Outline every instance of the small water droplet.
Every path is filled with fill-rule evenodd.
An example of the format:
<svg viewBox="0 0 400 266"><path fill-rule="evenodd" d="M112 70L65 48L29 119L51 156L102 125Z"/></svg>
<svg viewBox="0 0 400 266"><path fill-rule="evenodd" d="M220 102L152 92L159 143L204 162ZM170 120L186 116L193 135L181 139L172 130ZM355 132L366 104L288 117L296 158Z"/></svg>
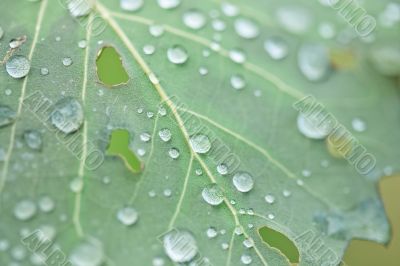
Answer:
<svg viewBox="0 0 400 266"><path fill-rule="evenodd" d="M275 201L275 197L272 195L271 194L267 194L265 197L265 201L269 204L273 204Z"/></svg>
<svg viewBox="0 0 400 266"><path fill-rule="evenodd" d="M167 128L163 128L165 129L161 129L158 133L159 136L162 141L166 142L170 141L170 140L172 136L171 131Z"/></svg>
<svg viewBox="0 0 400 266"><path fill-rule="evenodd" d="M92 238L88 240L85 240L75 247L72 251L69 257L69 261L75 266L98 266L102 265L105 259L104 252L101 242Z"/></svg>
<svg viewBox="0 0 400 266"><path fill-rule="evenodd" d="M87 46L87 41L86 40L82 40L78 42L78 47L82 49L85 49Z"/></svg>
<svg viewBox="0 0 400 266"><path fill-rule="evenodd" d="M191 9L184 13L182 19L183 19L183 23L188 27L195 30L201 29L206 23L206 18L204 14L198 10L196 9Z"/></svg>
<svg viewBox="0 0 400 266"><path fill-rule="evenodd" d="M54 210L55 206L55 201L54 203L53 199L48 196L43 196L39 199L38 203L39 209L43 212L48 213Z"/></svg>
<svg viewBox="0 0 400 266"><path fill-rule="evenodd" d="M211 239L216 237L218 233L216 229L213 227L209 227L206 232L207 237Z"/></svg>
<svg viewBox="0 0 400 266"><path fill-rule="evenodd" d="M188 59L188 55L186 49L180 45L176 45L168 49L167 54L168 59L171 63L178 64L184 64Z"/></svg>
<svg viewBox="0 0 400 266"><path fill-rule="evenodd" d="M237 34L241 37L245 39L253 39L259 36L260 30L259 31L259 26L253 21L249 19L245 18L237 18L234 23L234 27Z"/></svg>
<svg viewBox="0 0 400 266"><path fill-rule="evenodd" d="M41 75L45 76L49 74L49 72L48 68L43 67L42 69L41 67L40 73L41 71Z"/></svg>
<svg viewBox="0 0 400 266"><path fill-rule="evenodd" d="M208 69L204 67L200 67L199 69L199 73L203 76L208 74Z"/></svg>
<svg viewBox="0 0 400 266"><path fill-rule="evenodd" d="M247 248L252 248L254 246L254 242L253 239L249 238L248 238L243 241L243 245Z"/></svg>
<svg viewBox="0 0 400 266"><path fill-rule="evenodd" d="M156 75L152 72L148 74L150 75L148 76L151 83L155 85L159 84L159 80Z"/></svg>
<svg viewBox="0 0 400 266"><path fill-rule="evenodd" d="M300 6L283 6L277 10L276 14L279 22L287 31L297 34L301 34L307 31L311 25L312 17L310 13L307 9Z"/></svg>
<svg viewBox="0 0 400 266"><path fill-rule="evenodd" d="M0 128L3 127L7 126L11 124L15 121L16 117L16 112L14 111L9 107L4 105L0 105Z"/></svg>
<svg viewBox="0 0 400 266"><path fill-rule="evenodd" d="M125 10L126 11L136 11L143 7L144 1L142 0L120 0L120 5L121 9Z"/></svg>
<svg viewBox="0 0 400 266"><path fill-rule="evenodd" d="M271 220L275 219L275 215L273 214L268 214L267 217Z"/></svg>
<svg viewBox="0 0 400 266"><path fill-rule="evenodd" d="M179 4L180 6L181 0L157 0L158 5L162 8L165 9L171 9L176 8Z"/></svg>
<svg viewBox="0 0 400 266"><path fill-rule="evenodd" d="M252 177L249 173L245 172L239 172L235 174L233 178L233 183L236 188L239 192L248 192L253 189L254 185L254 181Z"/></svg>
<svg viewBox="0 0 400 266"><path fill-rule="evenodd" d="M84 116L82 106L78 101L71 97L61 98L54 106L54 110L51 114L51 121L54 126L66 134L72 133L76 131L80 128L83 123Z"/></svg>
<svg viewBox="0 0 400 266"><path fill-rule="evenodd" d="M166 234L163 239L163 243L164 249L166 253L171 260L176 263L183 263L191 261L198 253L198 249L196 241L193 235L189 232L185 230L175 230Z"/></svg>
<svg viewBox="0 0 400 266"><path fill-rule="evenodd" d="M191 136L190 139L190 144L194 152L198 153L199 154L206 154L211 148L211 143L209 139L206 135L200 134L196 134L198 135Z"/></svg>
<svg viewBox="0 0 400 266"><path fill-rule="evenodd" d="M317 44L304 44L300 49L298 53L298 64L299 68L302 73L308 80L313 81L319 81L327 77L331 70L331 66L329 54L327 49L323 45Z"/></svg>
<svg viewBox="0 0 400 266"><path fill-rule="evenodd" d="M362 120L359 118L354 118L352 121L352 126L355 131L360 132L364 132L367 128L366 123Z"/></svg>
<svg viewBox="0 0 400 266"><path fill-rule="evenodd" d="M145 142L149 142L151 139L151 135L149 133L145 132L141 134L140 133L140 137L141 141Z"/></svg>
<svg viewBox="0 0 400 266"><path fill-rule="evenodd" d="M13 55L6 63L6 70L9 75L14 78L18 79L27 76L30 70L30 62L26 57L19 55Z"/></svg>
<svg viewBox="0 0 400 266"><path fill-rule="evenodd" d="M243 64L246 60L246 55L243 50L237 48L229 51L229 56L232 61L239 64Z"/></svg>
<svg viewBox="0 0 400 266"><path fill-rule="evenodd" d="M150 55L154 54L155 50L155 47L152 45L145 45L143 48L143 50L144 54L149 55Z"/></svg>
<svg viewBox="0 0 400 266"><path fill-rule="evenodd" d="M202 196L204 200L205 201L209 204L215 206L220 205L223 201L224 200L223 196L223 192L220 187L216 184L208 184L202 191Z"/></svg>
<svg viewBox="0 0 400 266"><path fill-rule="evenodd" d="M315 116L309 117L311 116L306 116L301 113L298 115L297 122L297 126L299 130L302 134L308 138L315 139L323 139L325 138L329 135L331 131L328 125L324 124L320 125L319 127L319 122L316 118Z"/></svg>
<svg viewBox="0 0 400 266"><path fill-rule="evenodd" d="M252 263L252 257L250 255L244 254L242 254L240 259L241 261L244 265L248 265Z"/></svg>
<svg viewBox="0 0 400 266"><path fill-rule="evenodd" d="M28 147L34 150L40 150L42 147L42 136L40 132L36 130L28 130L24 132L23 135L24 140Z"/></svg>
<svg viewBox="0 0 400 266"><path fill-rule="evenodd" d="M75 0L71 0L69 1L68 2L68 9L70 13L73 17L80 17L87 16L92 10L92 2L90 1Z"/></svg>
<svg viewBox="0 0 400 266"><path fill-rule="evenodd" d="M216 19L212 21L212 26L215 31L221 32L225 30L226 29L226 25L225 22L219 19Z"/></svg>
<svg viewBox="0 0 400 266"><path fill-rule="evenodd" d="M163 194L165 197L171 197L172 193L172 190L170 189L164 189Z"/></svg>
<svg viewBox="0 0 400 266"><path fill-rule="evenodd" d="M164 31L164 27L160 25L151 25L149 28L149 30L150 34L154 37L159 37L163 35Z"/></svg>
<svg viewBox="0 0 400 266"><path fill-rule="evenodd" d="M0 40L1 40L4 34L4 31L2 27L0 25Z"/></svg>
<svg viewBox="0 0 400 266"><path fill-rule="evenodd" d="M34 202L30 200L23 200L19 202L18 202L15 207L14 210L14 215L18 220L25 221L31 219L36 213L36 206Z"/></svg>
<svg viewBox="0 0 400 266"><path fill-rule="evenodd" d="M264 43L264 48L265 50L271 58L275 60L279 60L283 59L287 56L289 52L289 48L287 43L283 38L276 36L272 36L267 39Z"/></svg>
<svg viewBox="0 0 400 266"><path fill-rule="evenodd" d="M200 169L196 169L195 171L196 175L201 176L203 173L202 169L198 168Z"/></svg>
<svg viewBox="0 0 400 266"><path fill-rule="evenodd" d="M227 250L229 248L229 244L225 242L221 244L221 248L224 250Z"/></svg>
<svg viewBox="0 0 400 266"><path fill-rule="evenodd" d="M283 193L284 198L285 196L286 198L291 196L291 192L288 190L283 190L282 195Z"/></svg>
<svg viewBox="0 0 400 266"><path fill-rule="evenodd" d="M235 5L228 2L223 2L221 5L221 9L224 14L229 17L233 17L238 15L239 13L239 8Z"/></svg>
<svg viewBox="0 0 400 266"><path fill-rule="evenodd" d="M230 82L231 85L234 89L239 90L245 88L246 84L246 82L243 76L239 75L240 74L236 74L232 76L231 75Z"/></svg>
<svg viewBox="0 0 400 266"><path fill-rule="evenodd" d="M163 258L159 257L155 257L152 261L152 265L155 266L164 266L165 264L165 262Z"/></svg>
<svg viewBox="0 0 400 266"><path fill-rule="evenodd" d="M78 177L74 179L70 182L70 190L75 193L79 193L83 190L84 182L83 184L83 179Z"/></svg>
<svg viewBox="0 0 400 266"><path fill-rule="evenodd" d="M138 212L132 207L124 207L117 212L117 219L123 224L127 226L128 226L132 225L136 223L138 219Z"/></svg>
<svg viewBox="0 0 400 266"><path fill-rule="evenodd" d="M227 175L228 173L228 167L224 164L219 164L217 167L217 172L221 175Z"/></svg>
<svg viewBox="0 0 400 266"><path fill-rule="evenodd" d="M67 57L63 58L62 62L64 66L69 67L67 66L71 66L73 62L71 58L70 57Z"/></svg>

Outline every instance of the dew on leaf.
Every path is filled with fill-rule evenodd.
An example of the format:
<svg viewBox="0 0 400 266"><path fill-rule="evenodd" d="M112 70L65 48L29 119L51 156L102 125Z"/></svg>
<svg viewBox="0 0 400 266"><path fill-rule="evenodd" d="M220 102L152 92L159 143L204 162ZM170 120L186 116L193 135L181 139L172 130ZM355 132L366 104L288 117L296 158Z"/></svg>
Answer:
<svg viewBox="0 0 400 266"><path fill-rule="evenodd" d="M141 141L146 142L150 141L151 139L151 135L149 133L145 132L141 134L140 133L140 137Z"/></svg>
<svg viewBox="0 0 400 266"><path fill-rule="evenodd" d="M165 262L163 258L159 257L155 257L152 261L152 266L164 266L165 264Z"/></svg>
<svg viewBox="0 0 400 266"><path fill-rule="evenodd" d="M260 32L259 26L254 21L247 18L237 18L234 23L234 28L237 34L241 37L245 39L253 39L259 36Z"/></svg>
<svg viewBox="0 0 400 266"><path fill-rule="evenodd" d="M224 242L224 243L221 244L221 248L224 250L227 250L229 248L229 244Z"/></svg>
<svg viewBox="0 0 400 266"><path fill-rule="evenodd" d="M164 189L163 194L165 197L171 197L172 193L171 189Z"/></svg>
<svg viewBox="0 0 400 266"><path fill-rule="evenodd" d="M48 213L54 210L55 206L55 203L53 199L48 196L43 196L38 200L38 204L39 208L42 212Z"/></svg>
<svg viewBox="0 0 400 266"><path fill-rule="evenodd" d="M8 240L4 239L0 239L0 251L4 251L8 250L8 249L10 246L10 244Z"/></svg>
<svg viewBox="0 0 400 266"><path fill-rule="evenodd" d="M373 66L377 71L383 75L391 77L391 76L395 77L400 75L400 48L396 45L389 44L391 45L385 44L387 45L383 45L371 48L370 54L369 58Z"/></svg>
<svg viewBox="0 0 400 266"><path fill-rule="evenodd" d="M31 219L36 213L37 208L35 204L32 200L23 200L19 202L18 202L14 208L13 212L15 217L19 220L24 221Z"/></svg>
<svg viewBox="0 0 400 266"><path fill-rule="evenodd" d="M107 86L116 86L127 83L129 80L129 76L123 64L122 58L115 48L111 46L104 46L98 53L96 60L96 65L97 75L100 81Z"/></svg>
<svg viewBox="0 0 400 266"><path fill-rule="evenodd" d="M233 17L238 15L239 13L239 8L235 5L227 2L223 2L221 5L221 9L224 14L229 17Z"/></svg>
<svg viewBox="0 0 400 266"><path fill-rule="evenodd" d="M234 233L237 235L242 235L243 234L243 230L241 226L236 226L234 230Z"/></svg>
<svg viewBox="0 0 400 266"><path fill-rule="evenodd" d="M64 66L69 67L67 66L71 66L73 62L71 58L70 57L67 57L63 58L62 62Z"/></svg>
<svg viewBox="0 0 400 266"><path fill-rule="evenodd" d="M159 80L157 76L152 72L148 74L149 79L151 83L155 85L159 84L160 81Z"/></svg>
<svg viewBox="0 0 400 266"><path fill-rule="evenodd" d="M155 50L155 47L152 45L145 45L144 47L143 45L143 50L144 54L149 55L150 55L154 54Z"/></svg>
<svg viewBox="0 0 400 266"><path fill-rule="evenodd" d="M245 88L246 84L244 77L239 74L236 74L231 76L230 81L231 86L235 89L238 90Z"/></svg>
<svg viewBox="0 0 400 266"><path fill-rule="evenodd" d="M273 204L275 201L275 197L272 195L271 194L267 194L265 197L265 201L269 204Z"/></svg>
<svg viewBox="0 0 400 266"><path fill-rule="evenodd" d="M78 43L78 47L82 49L85 49L87 46L87 41L85 40L80 40Z"/></svg>
<svg viewBox="0 0 400 266"><path fill-rule="evenodd" d="M212 21L212 26L215 31L219 31L220 32L225 30L226 29L226 25L225 22L219 19L216 19Z"/></svg>
<svg viewBox="0 0 400 266"><path fill-rule="evenodd" d="M218 233L216 229L213 227L209 227L206 231L206 233L207 237L211 239L216 237Z"/></svg>
<svg viewBox="0 0 400 266"><path fill-rule="evenodd" d="M19 55L13 55L6 63L6 70L9 75L14 78L18 79L27 76L30 70L30 62L25 56Z"/></svg>
<svg viewBox="0 0 400 266"><path fill-rule="evenodd" d="M71 97L61 98L54 106L54 109L51 114L51 123L58 129L67 135L76 131L82 126L84 119L83 109L80 103L75 99Z"/></svg>
<svg viewBox="0 0 400 266"><path fill-rule="evenodd" d="M198 249L196 241L194 237L191 232L184 230L179 229L168 232L163 239L163 243L164 249L166 253L171 260L176 263L184 263L189 262L198 254Z"/></svg>
<svg viewBox="0 0 400 266"><path fill-rule="evenodd" d="M202 196L204 200L205 201L209 204L215 206L220 205L223 201L224 200L223 196L223 192L220 187L216 184L208 184L202 191Z"/></svg>
<svg viewBox="0 0 400 266"><path fill-rule="evenodd" d="M247 248L252 248L254 246L254 242L253 239L249 238L248 238L243 241L243 245Z"/></svg>
<svg viewBox="0 0 400 266"><path fill-rule="evenodd" d="M335 37L336 33L336 31L333 24L328 22L324 22L319 25L318 31L321 37L325 39L331 39Z"/></svg>
<svg viewBox="0 0 400 266"><path fill-rule="evenodd" d="M92 238L88 240L84 240L73 249L69 257L69 261L75 266L99 266L103 264L105 257L104 251L101 242Z"/></svg>
<svg viewBox="0 0 400 266"><path fill-rule="evenodd" d="M275 215L270 213L270 214L267 215L267 217L271 220L275 219Z"/></svg>
<svg viewBox="0 0 400 266"><path fill-rule="evenodd" d="M150 27L149 25L149 30L150 34L154 37L159 37L163 35L164 31L164 27L160 25L151 25Z"/></svg>
<svg viewBox="0 0 400 266"><path fill-rule="evenodd" d="M175 8L180 5L181 1L182 0L157 0L158 5L162 8L165 9L171 9Z"/></svg>
<svg viewBox="0 0 400 266"><path fill-rule="evenodd" d="M83 190L84 182L83 184L83 179L79 177L77 177L73 179L70 183L70 190L75 193L79 193Z"/></svg>
<svg viewBox="0 0 400 266"><path fill-rule="evenodd" d="M237 48L229 51L229 56L232 61L239 64L243 64L246 60L246 55L243 50Z"/></svg>
<svg viewBox="0 0 400 266"><path fill-rule="evenodd" d="M6 89L5 91L5 95L8 96L10 96L12 94L12 90L10 89Z"/></svg>
<svg viewBox="0 0 400 266"><path fill-rule="evenodd" d="M48 68L43 67L43 69L42 67L40 71L41 75L45 76L49 74L49 72Z"/></svg>
<svg viewBox="0 0 400 266"><path fill-rule="evenodd" d="M279 60L283 59L287 56L289 52L289 48L287 43L283 38L276 36L270 36L264 43L264 48L267 53L271 58L275 60Z"/></svg>
<svg viewBox="0 0 400 266"><path fill-rule="evenodd" d="M173 148L169 149L168 153L171 158L173 159L177 159L180 155L180 153L178 149L176 148Z"/></svg>
<svg viewBox="0 0 400 266"><path fill-rule="evenodd" d="M217 167L217 172L221 175L227 175L228 173L228 169L227 165L226 165L222 163L223 164L219 164Z"/></svg>
<svg viewBox="0 0 400 266"><path fill-rule="evenodd" d="M14 260L21 261L25 259L27 254L26 250L23 246L17 245L19 246L14 246L11 250L11 256Z"/></svg>
<svg viewBox="0 0 400 266"><path fill-rule="evenodd" d="M125 207L117 211L117 219L123 224L127 226L129 226L135 224L137 221L139 216L137 210L132 207Z"/></svg>
<svg viewBox="0 0 400 266"><path fill-rule="evenodd" d="M308 80L313 81L320 81L327 77L331 70L331 66L329 54L327 49L323 45L317 44L304 44L300 49L298 53L298 66L301 72Z"/></svg>
<svg viewBox="0 0 400 266"><path fill-rule="evenodd" d="M39 131L35 130L28 130L23 133L23 137L25 142L28 147L34 150L40 150L42 147L43 142L42 139L42 135Z"/></svg>
<svg viewBox="0 0 400 266"><path fill-rule="evenodd" d="M242 264L247 265L251 264L252 262L252 258L251 256L247 254L242 254L244 255L241 255L240 259Z"/></svg>
<svg viewBox="0 0 400 266"><path fill-rule="evenodd" d="M366 124L362 119L358 118L354 118L352 121L352 126L355 131L360 132L364 132L367 128Z"/></svg>
<svg viewBox="0 0 400 266"><path fill-rule="evenodd" d="M239 192L248 192L253 189L254 183L253 177L248 173L246 172L239 172L234 175L232 180L234 185Z"/></svg>
<svg viewBox="0 0 400 266"><path fill-rule="evenodd" d="M11 124L15 121L16 117L16 112L14 111L9 107L4 105L0 105L0 128L3 127L7 126Z"/></svg>
<svg viewBox="0 0 400 266"><path fill-rule="evenodd" d="M174 45L174 46L168 49L167 54L168 59L171 63L176 64L184 64L188 59L188 54L186 50L183 46L179 45Z"/></svg>
<svg viewBox="0 0 400 266"><path fill-rule="evenodd" d="M70 13L73 17L83 17L88 15L92 10L92 2L90 1L75 0L72 0L68 1L68 6L67 6Z"/></svg>
<svg viewBox="0 0 400 266"><path fill-rule="evenodd" d="M171 132L168 128L164 128L164 129L159 130L158 134L161 140L165 142L171 141L170 140L172 136Z"/></svg>
<svg viewBox="0 0 400 266"><path fill-rule="evenodd" d="M125 10L126 11L136 11L143 7L144 1L142 0L120 0L120 5L121 9Z"/></svg>
<svg viewBox="0 0 400 266"><path fill-rule="evenodd" d="M324 124L323 125L319 125L319 121L313 115L312 117L308 116L307 117L303 114L301 112L298 116L297 121L297 125L298 129L302 134L308 138L313 139L323 139L325 138L329 135L331 131L328 125Z"/></svg>
<svg viewBox="0 0 400 266"><path fill-rule="evenodd" d="M299 6L283 6L277 10L276 14L279 22L286 30L292 33L299 34L305 33L311 25L312 19L311 15L307 9Z"/></svg>
<svg viewBox="0 0 400 266"><path fill-rule="evenodd" d="M206 23L206 16L200 11L196 9L190 9L184 13L182 18L183 22L188 28L196 30L201 29Z"/></svg>
<svg viewBox="0 0 400 266"><path fill-rule="evenodd" d="M204 67L200 67L199 70L200 75L202 75L203 76L208 74L208 69Z"/></svg>
<svg viewBox="0 0 400 266"><path fill-rule="evenodd" d="M202 169L198 168L200 169L196 169L195 172L195 173L197 176L201 176L203 173Z"/></svg>
<svg viewBox="0 0 400 266"><path fill-rule="evenodd" d="M208 136L202 134L198 134L190 137L190 144L193 151L199 154L206 154L210 150L212 145Z"/></svg>

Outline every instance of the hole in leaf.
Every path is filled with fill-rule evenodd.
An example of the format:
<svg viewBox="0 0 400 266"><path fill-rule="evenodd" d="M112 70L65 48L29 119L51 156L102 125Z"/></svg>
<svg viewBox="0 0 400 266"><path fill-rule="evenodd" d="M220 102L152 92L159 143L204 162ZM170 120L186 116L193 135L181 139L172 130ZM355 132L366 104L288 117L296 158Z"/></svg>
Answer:
<svg viewBox="0 0 400 266"><path fill-rule="evenodd" d="M113 131L111 135L110 142L107 149L107 155L117 156L121 158L124 162L127 168L134 173L140 173L143 169L143 164L133 152L129 149L130 135L128 131L123 129L119 129Z"/></svg>
<svg viewBox="0 0 400 266"><path fill-rule="evenodd" d="M129 81L129 77L123 65L122 59L120 55L114 47L108 46L104 46L99 52L96 60L97 74L100 81L107 86L116 86L127 83Z"/></svg>
<svg viewBox="0 0 400 266"><path fill-rule="evenodd" d="M265 226L266 227L263 227L258 230L262 240L268 244L270 246L276 249L277 249L286 256L291 263L298 263L299 261L299 252L297 248L293 242L283 234L279 232Z"/></svg>

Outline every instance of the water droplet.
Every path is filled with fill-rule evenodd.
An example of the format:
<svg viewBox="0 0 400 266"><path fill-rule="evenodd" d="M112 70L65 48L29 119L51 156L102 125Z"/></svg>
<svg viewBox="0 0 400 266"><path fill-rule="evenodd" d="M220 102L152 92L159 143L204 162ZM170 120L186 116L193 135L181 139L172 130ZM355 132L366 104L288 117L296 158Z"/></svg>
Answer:
<svg viewBox="0 0 400 266"><path fill-rule="evenodd" d="M151 136L150 134L145 132L146 133L142 133L140 136L141 141L146 142L150 141L151 140Z"/></svg>
<svg viewBox="0 0 400 266"><path fill-rule="evenodd" d="M165 128L163 129L161 129L158 133L159 136L162 141L166 142L170 141L170 140L172 136L171 131L169 129Z"/></svg>
<svg viewBox="0 0 400 266"><path fill-rule="evenodd" d="M377 71L383 75L388 76L393 76L395 77L400 75L400 48L396 45L383 45L372 48L370 54L370 60L373 66Z"/></svg>
<svg viewBox="0 0 400 266"><path fill-rule="evenodd" d="M182 0L157 0L159 6L164 9L171 9L176 8L179 4L180 6L181 1Z"/></svg>
<svg viewBox="0 0 400 266"><path fill-rule="evenodd" d="M232 76L231 75L230 82L231 85L234 89L239 90L245 88L246 84L246 82L243 76L239 75L240 74L236 74Z"/></svg>
<svg viewBox="0 0 400 266"><path fill-rule="evenodd" d="M276 36L272 36L267 39L264 43L264 48L265 50L271 58L275 60L279 60L283 59L287 56L289 52L289 48L287 43L283 38Z"/></svg>
<svg viewBox="0 0 400 266"><path fill-rule="evenodd" d="M355 131L359 132L363 132L365 131L367 127L365 122L359 118L354 118L352 121L352 126Z"/></svg>
<svg viewBox="0 0 400 266"><path fill-rule="evenodd" d="M219 164L217 167L217 171L220 175L224 175L228 174L228 167L224 164Z"/></svg>
<svg viewBox="0 0 400 266"><path fill-rule="evenodd" d="M48 213L54 210L55 206L55 201L54 203L53 199L48 196L43 196L39 199L38 203L39 209L43 212Z"/></svg>
<svg viewBox="0 0 400 266"><path fill-rule="evenodd" d="M209 139L206 135L198 134L197 135L191 136L190 139L190 144L194 152L201 154L204 154L208 152L211 148L211 143Z"/></svg>
<svg viewBox="0 0 400 266"><path fill-rule="evenodd" d="M306 116L301 113L300 113L297 120L297 125L300 132L305 136L312 139L323 139L327 137L330 134L331 130L329 126L330 125L325 124L319 125L320 121L314 116L310 117L311 116Z"/></svg>
<svg viewBox="0 0 400 266"><path fill-rule="evenodd" d="M227 250L229 248L229 244L225 242L221 244L221 248L224 250Z"/></svg>
<svg viewBox="0 0 400 266"><path fill-rule="evenodd" d="M271 220L275 219L275 215L273 214L268 214L267 217Z"/></svg>
<svg viewBox="0 0 400 266"><path fill-rule="evenodd" d="M36 130L26 130L23 135L25 143L26 143L28 147L34 150L40 150L42 147L42 136L40 132Z"/></svg>
<svg viewBox="0 0 400 266"><path fill-rule="evenodd" d="M298 6L285 6L278 9L276 14L279 22L287 31L297 34L301 34L307 31L311 25L312 17L308 10L302 7Z"/></svg>
<svg viewBox="0 0 400 266"><path fill-rule="evenodd" d="M75 193L79 193L83 190L84 182L83 184L83 179L78 177L74 179L70 182L70 190Z"/></svg>
<svg viewBox="0 0 400 266"><path fill-rule="evenodd" d="M233 178L233 183L236 188L239 192L248 192L253 189L254 185L254 181L252 177L249 173L245 172L239 172L235 174Z"/></svg>
<svg viewBox="0 0 400 266"><path fill-rule="evenodd" d="M183 19L183 23L188 27L195 30L201 29L206 23L206 18L204 14L198 10L196 9L191 9L184 13L182 19Z"/></svg>
<svg viewBox="0 0 400 266"><path fill-rule="evenodd" d="M299 68L302 73L308 80L313 81L319 81L327 77L331 71L331 67L329 55L328 51L323 45L315 44L304 44L300 49L298 53L298 64Z"/></svg>
<svg viewBox="0 0 400 266"><path fill-rule="evenodd" d="M143 48L143 50L144 54L149 55L150 55L154 54L155 50L155 47L152 45L145 45Z"/></svg>
<svg viewBox="0 0 400 266"><path fill-rule="evenodd" d="M151 72L148 77L149 77L150 82L155 85L159 84L159 80L156 75L152 72Z"/></svg>
<svg viewBox="0 0 400 266"><path fill-rule="evenodd" d="M248 238L243 241L243 245L247 248L252 248L254 246L254 242L253 239L249 238Z"/></svg>
<svg viewBox="0 0 400 266"><path fill-rule="evenodd" d="M243 50L237 48L229 51L229 56L232 61L239 64L243 64L246 60L246 56Z"/></svg>
<svg viewBox="0 0 400 266"><path fill-rule="evenodd" d="M164 249L166 253L171 260L176 263L183 263L191 261L198 253L198 249L196 241L192 234L190 232L183 230L175 230L166 234L163 239L163 243Z"/></svg>
<svg viewBox="0 0 400 266"><path fill-rule="evenodd" d="M49 72L48 68L41 68L40 72L41 74L41 75L45 76L49 74Z"/></svg>
<svg viewBox="0 0 400 266"><path fill-rule="evenodd" d="M75 0L71 0L69 1L68 2L68 9L73 17L81 17L86 16L91 12L92 8L92 2L90 1Z"/></svg>
<svg viewBox="0 0 400 266"><path fill-rule="evenodd" d="M202 191L202 196L205 201L209 204L215 206L220 205L223 201L224 200L223 196L223 192L220 187L216 184L208 184Z"/></svg>
<svg viewBox="0 0 400 266"><path fill-rule="evenodd" d="M291 192L288 190L283 190L282 195L283 193L284 198L285 196L286 198L291 196Z"/></svg>
<svg viewBox="0 0 400 266"><path fill-rule="evenodd" d="M18 220L25 221L31 219L36 213L36 206L34 202L30 200L23 200L19 202L18 202L15 207L14 210L14 215Z"/></svg>
<svg viewBox="0 0 400 266"><path fill-rule="evenodd" d="M226 29L226 25L225 22L219 19L216 19L212 21L212 26L214 30L220 32L225 30Z"/></svg>
<svg viewBox="0 0 400 266"><path fill-rule="evenodd" d="M199 69L199 73L203 76L208 74L208 69L204 67L200 67Z"/></svg>
<svg viewBox="0 0 400 266"><path fill-rule="evenodd" d="M218 233L216 229L213 227L209 227L206 232L207 237L211 239L216 237Z"/></svg>
<svg viewBox="0 0 400 266"><path fill-rule="evenodd" d="M136 223L138 219L138 213L134 208L130 207L124 207L117 212L117 219L123 224L127 226L128 226L132 225Z"/></svg>
<svg viewBox="0 0 400 266"><path fill-rule="evenodd" d="M140 9L143 6L144 2L143 0L120 0L120 5L121 9L125 10L126 11L136 11Z"/></svg>
<svg viewBox="0 0 400 266"><path fill-rule="evenodd" d="M67 57L63 58L62 62L64 66L69 67L67 66L71 66L73 62L71 58L70 57Z"/></svg>
<svg viewBox="0 0 400 266"><path fill-rule="evenodd" d="M6 70L9 75L14 78L18 79L27 76L30 70L30 62L26 57L19 55L13 55L6 63Z"/></svg>
<svg viewBox="0 0 400 266"><path fill-rule="evenodd" d="M265 197L265 201L269 204L273 204L275 201L275 197L272 195L271 194L267 194Z"/></svg>
<svg viewBox="0 0 400 266"><path fill-rule="evenodd" d="M15 121L16 117L16 112L15 112L9 107L4 105L0 105L0 128L3 127L7 126L11 124Z"/></svg>
<svg viewBox="0 0 400 266"><path fill-rule="evenodd" d="M87 46L87 41L86 40L82 40L78 42L78 47L82 49L85 49Z"/></svg>
<svg viewBox="0 0 400 266"><path fill-rule="evenodd" d="M84 116L82 106L78 101L71 97L67 97L58 101L54 106L54 110L51 114L51 121L54 126L66 134L72 133L76 131L80 128L83 123Z"/></svg>
<svg viewBox="0 0 400 266"><path fill-rule="evenodd" d="M328 22L324 22L319 25L318 31L321 37L325 39L331 39L335 37L336 33L336 32L335 28L333 24Z"/></svg>
<svg viewBox="0 0 400 266"><path fill-rule="evenodd" d="M168 60L173 63L176 64L181 64L185 63L188 59L188 55L186 49L183 47L179 45L176 45L168 49L167 54Z"/></svg>
<svg viewBox="0 0 400 266"><path fill-rule="evenodd" d="M260 30L259 31L259 26L253 21L249 19L245 18L237 18L234 23L234 27L237 34L241 37L245 39L253 39L259 36Z"/></svg>
<svg viewBox="0 0 400 266"><path fill-rule="evenodd" d="M229 17L233 17L238 15L239 13L239 8L235 5L227 2L223 2L221 5L221 9L224 14Z"/></svg>
<svg viewBox="0 0 400 266"><path fill-rule="evenodd" d="M242 263L246 265L248 265L252 263L252 257L250 255L244 254L240 256L242 257L240 258Z"/></svg>
<svg viewBox="0 0 400 266"><path fill-rule="evenodd" d="M160 25L151 25L149 28L149 30L150 34L154 37L159 37L163 35L164 31L164 27Z"/></svg>
<svg viewBox="0 0 400 266"><path fill-rule="evenodd" d="M4 239L0 239L0 251L5 251L9 248L10 244L9 244L8 240Z"/></svg>
<svg viewBox="0 0 400 266"><path fill-rule="evenodd" d="M73 249L69 257L70 262L75 266L99 266L103 264L105 258L103 248L101 243L97 240L91 238L90 240L86 240L81 243Z"/></svg>
<svg viewBox="0 0 400 266"><path fill-rule="evenodd" d="M6 89L5 91L5 95L8 96L10 96L12 94L12 90L10 89Z"/></svg>
<svg viewBox="0 0 400 266"><path fill-rule="evenodd" d="M172 193L171 189L164 189L163 194L165 197L171 197Z"/></svg>

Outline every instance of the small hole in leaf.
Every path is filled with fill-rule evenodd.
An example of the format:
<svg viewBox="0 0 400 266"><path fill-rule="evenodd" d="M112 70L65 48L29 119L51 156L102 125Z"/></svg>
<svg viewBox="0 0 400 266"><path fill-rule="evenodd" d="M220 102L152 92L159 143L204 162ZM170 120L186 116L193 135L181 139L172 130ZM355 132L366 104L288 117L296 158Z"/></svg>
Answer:
<svg viewBox="0 0 400 266"><path fill-rule="evenodd" d="M129 147L130 135L128 131L123 129L113 130L107 150L107 155L117 156L121 158L124 162L127 168L134 173L140 173L143 169L143 165L142 163Z"/></svg>
<svg viewBox="0 0 400 266"><path fill-rule="evenodd" d="M127 83L129 81L129 77L123 65L122 59L120 55L114 47L108 46L104 46L99 52L96 60L97 74L100 81L107 86L116 86Z"/></svg>
<svg viewBox="0 0 400 266"><path fill-rule="evenodd" d="M266 227L263 227L259 229L259 234L262 240L272 247L279 250L280 252L286 256L291 263L298 263L299 261L299 252L297 248L293 242L287 237L283 234L270 228Z"/></svg>

